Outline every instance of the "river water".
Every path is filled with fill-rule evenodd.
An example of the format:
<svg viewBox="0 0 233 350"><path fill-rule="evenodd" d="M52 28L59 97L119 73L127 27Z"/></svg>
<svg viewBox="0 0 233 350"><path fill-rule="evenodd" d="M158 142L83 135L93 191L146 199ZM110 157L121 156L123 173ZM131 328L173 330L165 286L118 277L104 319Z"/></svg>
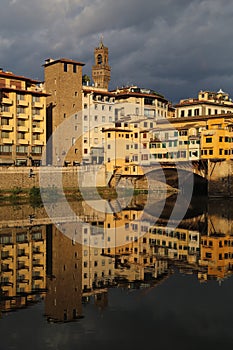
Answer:
<svg viewBox="0 0 233 350"><path fill-rule="evenodd" d="M124 206L116 201L73 201L68 203L79 220L64 215L54 218L49 217L46 206L35 205L28 203L10 203L1 205L0 225L1 275L1 288L0 349L88 349L92 348L135 349L150 347L189 349L198 349L233 348L232 320L233 306L232 300L233 288L233 246L232 225L233 209L229 200L200 198L193 198L183 216L186 205L184 198L172 221L169 220L176 204L174 196L166 199L163 209L159 214L156 209L160 206L161 197L151 198L148 205L146 195L137 195Z"/></svg>

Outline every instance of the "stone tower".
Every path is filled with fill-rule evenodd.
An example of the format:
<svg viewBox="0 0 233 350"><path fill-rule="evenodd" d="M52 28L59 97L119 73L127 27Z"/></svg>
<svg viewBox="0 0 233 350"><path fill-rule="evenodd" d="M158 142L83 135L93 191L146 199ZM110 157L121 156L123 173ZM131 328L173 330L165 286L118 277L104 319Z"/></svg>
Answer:
<svg viewBox="0 0 233 350"><path fill-rule="evenodd" d="M102 37L99 44L99 45L96 49L95 47L94 55L95 63L92 67L92 78L96 87L98 87L103 88L108 90L108 84L109 86L111 68L108 63L108 48L104 46Z"/></svg>

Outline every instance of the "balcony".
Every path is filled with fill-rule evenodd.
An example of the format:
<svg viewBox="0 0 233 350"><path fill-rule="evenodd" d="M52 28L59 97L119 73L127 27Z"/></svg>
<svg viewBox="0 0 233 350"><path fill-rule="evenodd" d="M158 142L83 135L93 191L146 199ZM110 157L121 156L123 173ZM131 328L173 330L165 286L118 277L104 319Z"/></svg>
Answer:
<svg viewBox="0 0 233 350"><path fill-rule="evenodd" d="M20 99L22 100L17 100L17 104L18 106L22 106L27 107L28 105L28 101L24 100Z"/></svg>
<svg viewBox="0 0 233 350"><path fill-rule="evenodd" d="M12 112L8 111L1 111L0 114L1 117L12 118L13 118L13 116Z"/></svg>
<svg viewBox="0 0 233 350"><path fill-rule="evenodd" d="M17 283L19 283L26 284L24 283L29 284L29 279L27 279L24 277L19 276L17 279Z"/></svg>
<svg viewBox="0 0 233 350"><path fill-rule="evenodd" d="M28 145L29 143L29 141L25 139L18 139L17 142L18 140L18 144L23 145Z"/></svg>
<svg viewBox="0 0 233 350"><path fill-rule="evenodd" d="M18 268L16 269L21 270L29 270L29 266L28 266L24 264L19 263L18 266Z"/></svg>
<svg viewBox="0 0 233 350"><path fill-rule="evenodd" d="M20 119L28 119L28 115L25 113L17 113L17 118Z"/></svg>
<svg viewBox="0 0 233 350"><path fill-rule="evenodd" d="M28 127L24 126L20 125L22 126L17 126L17 131L20 132L28 132L29 131Z"/></svg>
<svg viewBox="0 0 233 350"><path fill-rule="evenodd" d="M39 275L33 275L32 278L34 280L44 280L44 277Z"/></svg>
<svg viewBox="0 0 233 350"><path fill-rule="evenodd" d="M44 141L42 140L33 140L33 145L38 145L43 146L44 145Z"/></svg>
<svg viewBox="0 0 233 350"><path fill-rule="evenodd" d="M44 108L44 104L43 104L40 102L32 102L32 105L33 107L43 109Z"/></svg>
<svg viewBox="0 0 233 350"><path fill-rule="evenodd" d="M2 251L2 253L1 260L5 261L10 260L12 261L13 259L13 255L9 254L11 253L5 254L4 253L6 252Z"/></svg>
<svg viewBox="0 0 233 350"><path fill-rule="evenodd" d="M34 116L33 114L32 120L35 121L43 121L44 119L44 117L40 115L35 114Z"/></svg>
<svg viewBox="0 0 233 350"><path fill-rule="evenodd" d="M13 126L9 125L1 125L0 128L0 130L5 131L13 131Z"/></svg>
<svg viewBox="0 0 233 350"><path fill-rule="evenodd" d="M43 129L39 127L33 127L33 133L44 133L44 129Z"/></svg>
<svg viewBox="0 0 233 350"><path fill-rule="evenodd" d="M4 97L2 99L2 104L6 104L11 105L13 104L13 102L10 98Z"/></svg>
<svg viewBox="0 0 233 350"><path fill-rule="evenodd" d="M13 144L13 140L9 138L2 138L2 143L5 144Z"/></svg>
<svg viewBox="0 0 233 350"><path fill-rule="evenodd" d="M33 259L33 268L43 268L44 266L45 265L41 263L40 259L35 259L37 260Z"/></svg>
<svg viewBox="0 0 233 350"><path fill-rule="evenodd" d="M9 264L2 264L1 267L1 272L7 273L5 272L11 272L12 274L13 270L14 269L10 268Z"/></svg>

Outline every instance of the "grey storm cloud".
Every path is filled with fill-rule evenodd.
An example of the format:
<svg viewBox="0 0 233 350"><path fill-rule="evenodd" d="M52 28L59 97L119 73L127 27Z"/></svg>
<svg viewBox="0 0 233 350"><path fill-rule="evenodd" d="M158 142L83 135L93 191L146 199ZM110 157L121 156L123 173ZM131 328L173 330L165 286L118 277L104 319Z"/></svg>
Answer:
<svg viewBox="0 0 233 350"><path fill-rule="evenodd" d="M15 73L43 80L43 70L41 66L46 58L51 57L56 58L65 57L85 62L84 72L90 75L93 62L93 50L103 33L105 45L109 47L109 58L112 71L111 88L127 84L134 84L153 89L164 94L170 100L175 102L182 98L195 96L200 89L215 90L221 88L233 96L232 81L233 61L231 57L233 52L232 31L233 3L229 0L195 0L191 1L183 0L72 0L2 0L0 15L0 66Z"/></svg>

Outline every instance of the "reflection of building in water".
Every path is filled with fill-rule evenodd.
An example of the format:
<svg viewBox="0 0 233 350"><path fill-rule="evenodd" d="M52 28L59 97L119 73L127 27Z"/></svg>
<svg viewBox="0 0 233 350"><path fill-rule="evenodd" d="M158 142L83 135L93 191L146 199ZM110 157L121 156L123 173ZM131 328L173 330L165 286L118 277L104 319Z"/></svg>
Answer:
<svg viewBox="0 0 233 350"><path fill-rule="evenodd" d="M142 264L153 263L153 254L158 258L159 256L186 261L189 263L196 263L199 255L200 232L181 228L171 228L155 225L152 222L141 219L142 211L132 210L126 210L119 213L117 213L117 220L111 222L111 216L107 217L105 223L109 228L115 225L115 235L110 233L107 238L110 247L105 249L105 253L112 254L130 254L132 261L136 263ZM111 243L112 239L115 240L113 246Z"/></svg>
<svg viewBox="0 0 233 350"><path fill-rule="evenodd" d="M82 249L81 245L63 234L53 225L50 225L48 231L49 231L48 246L48 265L47 292L45 300L45 313L47 316L48 321L59 322L77 320L82 314L82 305L81 301L82 285Z"/></svg>
<svg viewBox="0 0 233 350"><path fill-rule="evenodd" d="M0 263L1 269L1 277L0 281L2 298L1 305L2 310L9 310L25 306L28 301L32 301L37 299L37 296L40 292L45 290L46 276L46 226L5 228L0 230L0 243L1 259Z"/></svg>
<svg viewBox="0 0 233 350"><path fill-rule="evenodd" d="M112 258L108 258L102 255L102 249L99 245L99 242L101 242L104 234L104 222L92 222L91 225L87 225L83 227L83 245L82 250L83 260L82 287L83 291L90 291L97 288L104 287L112 284L114 279L114 262ZM94 236L94 240L90 241L90 236Z"/></svg>
<svg viewBox="0 0 233 350"><path fill-rule="evenodd" d="M233 268L233 236L227 235L222 233L218 234L216 233L209 236L202 236L201 245L201 255L199 263L201 267L202 266L207 267L203 272L198 275L201 280L216 279L220 280L232 274Z"/></svg>

